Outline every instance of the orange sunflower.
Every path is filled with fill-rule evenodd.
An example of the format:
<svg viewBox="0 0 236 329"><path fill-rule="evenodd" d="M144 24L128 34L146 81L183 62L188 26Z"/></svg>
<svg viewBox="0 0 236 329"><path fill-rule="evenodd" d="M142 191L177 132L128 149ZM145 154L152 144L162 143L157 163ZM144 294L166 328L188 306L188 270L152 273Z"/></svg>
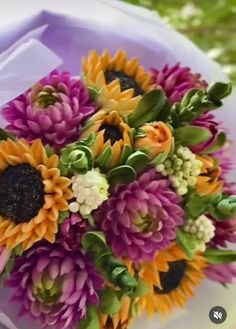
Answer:
<svg viewBox="0 0 236 329"><path fill-rule="evenodd" d="M68 209L68 200L72 198L72 193L69 188L71 183L70 179L60 176L60 170L57 168L59 159L57 155L47 156L46 152L40 140L36 140L31 144L22 139L16 142L9 139L0 143L0 245L12 249L21 244L24 251L29 248L36 242L42 239L54 242L58 227L58 221L59 211L64 211Z"/></svg>
<svg viewBox="0 0 236 329"><path fill-rule="evenodd" d="M216 160L208 156L199 156L198 154L197 159L202 162L201 174L198 176L197 181L196 188L199 195L204 196L205 196L221 192L223 187L224 181L220 180L220 176L222 172L222 169L216 165Z"/></svg>
<svg viewBox="0 0 236 329"><path fill-rule="evenodd" d="M127 54L122 50L118 51L112 59L110 53L106 50L101 56L95 51L91 51L88 57L83 59L83 73L84 81L87 87L94 88L97 92L97 101L101 106L110 110L115 110L121 113L128 114L132 113L136 108L143 94L153 89L154 87L152 80L151 74L145 71L143 67L139 63L138 58L127 59Z"/></svg>
<svg viewBox="0 0 236 329"><path fill-rule="evenodd" d="M91 148L95 159L100 156L105 149L109 147L111 150L111 167L117 165L120 159L124 146L127 145L131 147L132 143L131 133L131 128L126 124L118 112L113 111L108 113L104 110L101 110L91 117L81 134L81 139L85 138L89 136L89 134L94 133L96 138L94 143Z"/></svg>
<svg viewBox="0 0 236 329"><path fill-rule="evenodd" d="M130 297L126 296L125 295L122 299L122 303L120 311L112 317L107 316L109 315L101 314L100 317L100 328L103 329L125 329L131 324L132 320L131 313L131 309L132 303Z"/></svg>
<svg viewBox="0 0 236 329"><path fill-rule="evenodd" d="M161 316L168 314L173 308L175 306L182 308L184 307L190 297L194 296L193 286L197 286L204 277L202 270L206 265L204 258L197 254L192 260L188 259L182 250L176 245L172 245L171 247L158 253L153 261L142 262L140 269L140 277L148 284L148 293L144 296L139 298L137 305L139 315L146 311L150 317L155 312L159 312Z"/></svg>

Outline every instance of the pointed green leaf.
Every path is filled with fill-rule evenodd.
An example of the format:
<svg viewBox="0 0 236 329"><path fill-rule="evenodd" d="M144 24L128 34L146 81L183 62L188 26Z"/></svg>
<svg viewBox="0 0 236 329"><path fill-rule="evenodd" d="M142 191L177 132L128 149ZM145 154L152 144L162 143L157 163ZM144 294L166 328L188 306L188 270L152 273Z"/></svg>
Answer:
<svg viewBox="0 0 236 329"><path fill-rule="evenodd" d="M9 139L16 140L16 139L15 135L12 134L3 129L0 128L0 140L5 140Z"/></svg>
<svg viewBox="0 0 236 329"><path fill-rule="evenodd" d="M225 144L227 140L227 137L225 133L224 132L220 132L217 136L215 143L209 148L203 151L202 153L206 154L210 154L216 152L221 149L222 149Z"/></svg>
<svg viewBox="0 0 236 329"><path fill-rule="evenodd" d="M228 82L217 82L209 86L208 93L209 97L214 99L218 99L218 100L222 99L226 97L232 93L232 83Z"/></svg>
<svg viewBox="0 0 236 329"><path fill-rule="evenodd" d="M112 316L117 313L118 313L121 307L121 303L117 295L117 292L111 288L108 287L100 293L100 302L99 307L102 313Z"/></svg>
<svg viewBox="0 0 236 329"><path fill-rule="evenodd" d="M236 261L236 251L228 250L209 249L207 249L204 254L204 256L210 264L223 264L230 263Z"/></svg>
<svg viewBox="0 0 236 329"><path fill-rule="evenodd" d="M182 249L190 260L195 254L197 249L197 245L196 243L189 234L181 229L177 229L177 242Z"/></svg>
<svg viewBox="0 0 236 329"><path fill-rule="evenodd" d="M136 178L136 171L131 166L125 165L121 165L123 166L120 166L110 170L107 175L108 180L111 185L122 184L128 184L135 180Z"/></svg>
<svg viewBox="0 0 236 329"><path fill-rule="evenodd" d="M129 156L126 162L126 165L133 167L136 171L138 171L146 166L150 159L149 155L141 151L137 151L135 152Z"/></svg>
<svg viewBox="0 0 236 329"><path fill-rule="evenodd" d="M183 146L187 146L199 144L199 143L204 142L210 139L212 135L211 136L211 132L207 129L195 126L185 126L183 127L177 128L174 132L175 141Z"/></svg>
<svg viewBox="0 0 236 329"><path fill-rule="evenodd" d="M119 165L123 165L131 154L132 154L132 150L131 146L130 146L126 144L125 144L122 151L119 163Z"/></svg>
<svg viewBox="0 0 236 329"><path fill-rule="evenodd" d="M106 239L104 233L99 231L91 231L93 232L88 232L83 235L82 241L82 245L85 252L87 252L91 250L93 250L93 248L98 248L99 245L102 248L106 248L107 244L106 243Z"/></svg>
<svg viewBox="0 0 236 329"><path fill-rule="evenodd" d="M85 319L79 321L77 327L77 329L100 329L100 325L98 313L94 307L90 306L88 306L87 310L87 314Z"/></svg>
<svg viewBox="0 0 236 329"><path fill-rule="evenodd" d="M156 118L155 117L155 121L158 121L167 122L168 119L170 115L171 109L170 103L168 102L166 102L159 113L158 114Z"/></svg>
<svg viewBox="0 0 236 329"><path fill-rule="evenodd" d="M145 123L152 122L150 121L154 121L157 119L158 115L163 109L167 109L167 106L168 100L163 91L159 90L153 90L144 95L138 105L134 113L131 114L128 120L130 126L136 128L141 126Z"/></svg>
<svg viewBox="0 0 236 329"><path fill-rule="evenodd" d="M159 154L151 161L151 162L152 165L156 166L156 165L164 163L164 162L167 158L168 157L168 153L164 152Z"/></svg>
<svg viewBox="0 0 236 329"><path fill-rule="evenodd" d="M109 146L105 148L105 149L99 156L96 160L96 161L99 165L101 167L104 169L107 169L111 167L112 155L112 148Z"/></svg>

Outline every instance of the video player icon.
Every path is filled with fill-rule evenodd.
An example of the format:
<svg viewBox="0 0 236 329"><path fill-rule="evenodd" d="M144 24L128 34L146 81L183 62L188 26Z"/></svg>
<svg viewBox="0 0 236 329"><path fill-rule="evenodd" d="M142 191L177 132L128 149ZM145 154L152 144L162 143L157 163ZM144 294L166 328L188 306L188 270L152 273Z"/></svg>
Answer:
<svg viewBox="0 0 236 329"><path fill-rule="evenodd" d="M209 313L209 317L212 322L216 324L222 324L227 318L227 313L225 309L223 307L219 306L216 306L212 308Z"/></svg>

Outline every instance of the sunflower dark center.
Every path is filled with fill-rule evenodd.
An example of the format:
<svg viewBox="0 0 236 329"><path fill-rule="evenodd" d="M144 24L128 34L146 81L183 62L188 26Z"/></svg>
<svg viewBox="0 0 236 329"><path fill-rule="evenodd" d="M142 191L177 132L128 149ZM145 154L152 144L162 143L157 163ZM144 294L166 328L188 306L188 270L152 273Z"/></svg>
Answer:
<svg viewBox="0 0 236 329"><path fill-rule="evenodd" d="M134 78L127 75L124 72L120 71L109 71L109 70L105 72L106 83L108 84L112 82L113 80L118 79L119 79L120 84L121 88L121 91L124 91L128 89L133 88L134 90L134 94L133 96L143 95L144 92L137 82L136 82Z"/></svg>
<svg viewBox="0 0 236 329"><path fill-rule="evenodd" d="M180 261L176 261L168 263L169 264L169 268L168 272L160 272L160 279L162 287L162 290L157 287L155 287L155 292L158 294L167 294L179 287L185 274L187 264L185 260L178 260Z"/></svg>
<svg viewBox="0 0 236 329"><path fill-rule="evenodd" d="M108 140L110 140L112 145L117 141L118 141L123 138L123 136L119 128L119 127L108 124L103 124L100 128L99 130L105 130L104 134L104 138L105 142Z"/></svg>
<svg viewBox="0 0 236 329"><path fill-rule="evenodd" d="M37 215L44 203L44 187L41 176L38 171L28 164L18 164L20 165L12 166L8 167L0 176L0 215L1 215L11 220L17 224L24 222L28 222Z"/></svg>

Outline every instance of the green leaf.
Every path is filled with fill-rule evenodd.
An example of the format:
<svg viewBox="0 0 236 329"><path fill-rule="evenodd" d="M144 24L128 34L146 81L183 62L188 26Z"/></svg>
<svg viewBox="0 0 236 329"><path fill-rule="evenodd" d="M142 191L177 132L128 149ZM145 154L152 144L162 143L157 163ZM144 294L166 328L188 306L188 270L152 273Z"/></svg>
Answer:
<svg viewBox="0 0 236 329"><path fill-rule="evenodd" d="M219 100L224 98L228 96L232 93L232 83L225 82L227 83L221 82L217 82L209 86L208 93L209 97L213 99L213 100L217 99Z"/></svg>
<svg viewBox="0 0 236 329"><path fill-rule="evenodd" d="M137 283L138 283L136 288L133 294L132 295L133 298L137 297L144 296L146 295L148 291L148 287L146 282L143 280L139 278Z"/></svg>
<svg viewBox="0 0 236 329"><path fill-rule="evenodd" d="M10 133L5 130L1 128L0 129L0 140L5 140L9 139L16 140L16 138L14 134Z"/></svg>
<svg viewBox="0 0 236 329"><path fill-rule="evenodd" d="M182 229L177 229L177 242L190 260L195 254L197 249L197 245L196 243L188 233L183 231Z"/></svg>
<svg viewBox="0 0 236 329"><path fill-rule="evenodd" d="M159 90L153 90L144 95L138 105L134 113L130 115L128 119L129 123L130 126L136 128L141 126L145 123L149 122L154 121L158 118L158 114L163 110L167 110L167 106L168 100L163 91Z"/></svg>
<svg viewBox="0 0 236 329"><path fill-rule="evenodd" d="M223 264L230 263L236 261L236 251L228 250L209 249L207 249L204 254L204 256L210 264Z"/></svg>
<svg viewBox="0 0 236 329"><path fill-rule="evenodd" d="M111 185L122 184L128 184L135 180L136 178L136 172L133 167L127 165L123 165L112 169L108 172L107 177L108 180Z"/></svg>
<svg viewBox="0 0 236 329"><path fill-rule="evenodd" d="M212 135L211 136L211 132L207 129L195 126L185 126L183 127L177 128L174 132L175 141L183 146L187 146L199 144L199 143L204 142L210 139Z"/></svg>
<svg viewBox="0 0 236 329"><path fill-rule="evenodd" d="M88 87L90 98L90 99L93 103L94 100L95 102L98 96L99 92L96 88L92 87Z"/></svg>
<svg viewBox="0 0 236 329"><path fill-rule="evenodd" d="M119 165L123 165L127 160L130 155L132 154L132 150L131 146L130 146L126 144L125 144L122 151L119 163Z"/></svg>
<svg viewBox="0 0 236 329"><path fill-rule="evenodd" d="M99 231L91 231L93 232L88 232L83 235L82 241L82 245L85 252L89 252L87 251L93 250L93 248L98 248L98 246L103 247L101 248L106 248L107 244L106 243L106 239L104 233Z"/></svg>
<svg viewBox="0 0 236 329"><path fill-rule="evenodd" d="M63 223L65 219L69 217L69 211L60 211L59 213L58 222L59 224Z"/></svg>
<svg viewBox="0 0 236 329"><path fill-rule="evenodd" d="M108 287L100 293L100 302L99 307L102 313L112 316L117 313L118 313L121 307L121 303L117 295L117 292L113 290L114 289Z"/></svg>
<svg viewBox="0 0 236 329"><path fill-rule="evenodd" d="M156 165L164 163L164 162L167 158L169 154L165 152L158 154L151 162L152 165L156 166Z"/></svg>
<svg viewBox="0 0 236 329"><path fill-rule="evenodd" d="M161 110L158 114L155 119L155 121L158 121L167 122L171 112L171 107L169 102L167 101L164 105Z"/></svg>
<svg viewBox="0 0 236 329"><path fill-rule="evenodd" d="M100 329L100 325L99 318L97 310L93 307L92 306L88 306L87 311L87 315L85 319L79 321L77 327L77 329Z"/></svg>
<svg viewBox="0 0 236 329"><path fill-rule="evenodd" d="M138 171L146 166L150 159L149 155L141 151L137 151L135 152L129 156L126 162L126 165L133 167L136 171Z"/></svg>
<svg viewBox="0 0 236 329"><path fill-rule="evenodd" d="M227 140L227 137L225 133L224 132L220 132L217 136L215 143L209 148L203 151L202 153L207 154L213 153L218 151L218 150L222 149L225 144Z"/></svg>
<svg viewBox="0 0 236 329"><path fill-rule="evenodd" d="M105 149L99 156L96 160L96 161L103 169L107 169L111 167L112 155L112 148L109 146L105 148Z"/></svg>
<svg viewBox="0 0 236 329"><path fill-rule="evenodd" d="M192 194L189 198L185 207L185 209L189 217L193 219L197 218L205 212L206 208L206 203L205 198L202 197L197 194Z"/></svg>

